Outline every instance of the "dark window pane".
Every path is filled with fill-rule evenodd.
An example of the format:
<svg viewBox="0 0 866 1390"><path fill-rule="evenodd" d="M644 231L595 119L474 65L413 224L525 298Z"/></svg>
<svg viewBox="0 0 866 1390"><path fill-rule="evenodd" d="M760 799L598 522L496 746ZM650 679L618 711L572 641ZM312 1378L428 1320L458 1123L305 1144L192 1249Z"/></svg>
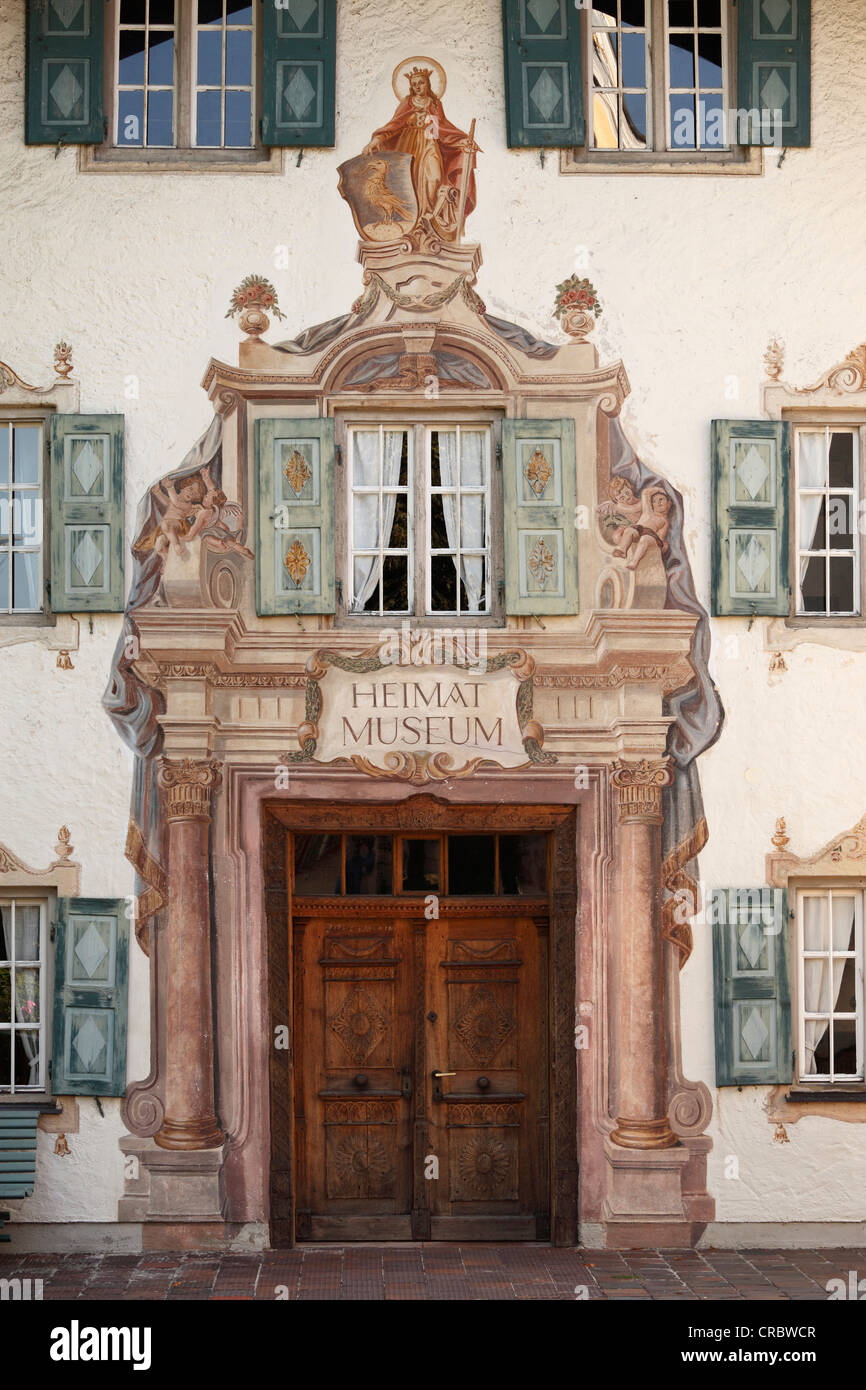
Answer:
<svg viewBox="0 0 866 1390"><path fill-rule="evenodd" d="M198 33L197 60L197 86L219 86L222 82L222 33L213 31L206 31Z"/></svg>
<svg viewBox="0 0 866 1390"><path fill-rule="evenodd" d="M11 1082L11 1032L0 1031L0 1087L9 1087Z"/></svg>
<svg viewBox="0 0 866 1390"><path fill-rule="evenodd" d="M700 117L699 142L702 148L718 149L724 147L726 143L726 135L724 123L724 109L722 95L705 95L701 97L699 104Z"/></svg>
<svg viewBox="0 0 866 1390"><path fill-rule="evenodd" d="M174 81L174 41L173 36L166 36L158 31L149 35L148 74L148 84L155 86L172 86Z"/></svg>
<svg viewBox="0 0 866 1390"><path fill-rule="evenodd" d="M12 909L8 906L0 906L0 960L11 960L13 947L12 938ZM3 1015L0 1009L0 1022L5 1021Z"/></svg>
<svg viewBox="0 0 866 1390"><path fill-rule="evenodd" d="M505 895L543 895L546 891L546 837L542 835L500 835L499 840L499 851L501 892Z"/></svg>
<svg viewBox="0 0 866 1390"><path fill-rule="evenodd" d="M853 550L852 516L853 499L849 493L841 496L831 496L829 500L828 524L829 540L829 548Z"/></svg>
<svg viewBox="0 0 866 1390"><path fill-rule="evenodd" d="M391 836L346 836L346 861L345 870L347 895L391 895L393 891L393 842Z"/></svg>
<svg viewBox="0 0 866 1390"><path fill-rule="evenodd" d="M39 1035L37 1031L25 1030L16 1030L15 1036L14 1059L15 1075L14 1080L16 1086L40 1086L41 1080L39 1058Z"/></svg>
<svg viewBox="0 0 866 1390"><path fill-rule="evenodd" d="M670 84L671 88L686 88L694 86L694 41L690 34L671 37L669 42Z"/></svg>
<svg viewBox="0 0 866 1390"><path fill-rule="evenodd" d="M834 1070L839 1073L855 1074L857 1070L856 1047L856 1025L855 1020L835 1020L834 1025Z"/></svg>
<svg viewBox="0 0 866 1390"><path fill-rule="evenodd" d="M474 895L495 893L495 835L456 835L448 837L448 895Z"/></svg>
<svg viewBox="0 0 866 1390"><path fill-rule="evenodd" d="M398 549L404 549L408 546L407 495L398 493L394 507L394 514L390 537L387 542L389 548ZM383 498L383 510L386 504Z"/></svg>
<svg viewBox="0 0 866 1390"><path fill-rule="evenodd" d="M408 486L408 455L409 451L408 434L404 432L401 456L400 468L398 482L400 486Z"/></svg>
<svg viewBox="0 0 866 1390"><path fill-rule="evenodd" d="M252 7L243 0L227 0L226 7L226 19L228 24L252 24Z"/></svg>
<svg viewBox="0 0 866 1390"><path fill-rule="evenodd" d="M149 15L149 21L151 25L168 25L173 26L175 22L175 9L174 0L150 0Z"/></svg>
<svg viewBox="0 0 866 1390"><path fill-rule="evenodd" d="M621 22L623 27L645 27L646 20L644 0L622 0L621 11Z"/></svg>
<svg viewBox="0 0 866 1390"><path fill-rule="evenodd" d="M229 32L226 36L226 85L231 86L248 86L251 82L251 32L250 31Z"/></svg>
<svg viewBox="0 0 866 1390"><path fill-rule="evenodd" d="M139 146L143 145L144 127L144 92L140 91L119 91L118 96L118 118L117 141L118 146Z"/></svg>
<svg viewBox="0 0 866 1390"><path fill-rule="evenodd" d="M216 24L221 24L223 15L223 5L222 0L198 0L198 21L199 25Z"/></svg>
<svg viewBox="0 0 866 1390"><path fill-rule="evenodd" d="M148 145L167 147L173 145L173 92L169 90L149 91L148 102Z"/></svg>
<svg viewBox="0 0 866 1390"><path fill-rule="evenodd" d="M10 478L9 474L10 454L10 430L8 426L0 424L0 486L8 485Z"/></svg>
<svg viewBox="0 0 866 1390"><path fill-rule="evenodd" d="M341 895L341 835L305 835L299 834L294 837L295 894L299 896L316 894Z"/></svg>
<svg viewBox="0 0 866 1390"><path fill-rule="evenodd" d="M251 122L251 93L247 91L228 91L225 96L225 145L230 148L248 148L252 145Z"/></svg>
<svg viewBox="0 0 866 1390"><path fill-rule="evenodd" d="M120 24L144 24L146 20L146 0L121 0L120 7Z"/></svg>
<svg viewBox="0 0 866 1390"><path fill-rule="evenodd" d="M388 612L408 612L408 561L406 556L385 556L383 563L383 609Z"/></svg>
<svg viewBox="0 0 866 1390"><path fill-rule="evenodd" d="M12 1022L12 1003L11 972L10 968L0 968L0 1023L6 1024Z"/></svg>
<svg viewBox="0 0 866 1390"><path fill-rule="evenodd" d="M145 34L141 31L133 31L121 30L119 36L118 81L120 85L143 85L145 78Z"/></svg>
<svg viewBox="0 0 866 1390"><path fill-rule="evenodd" d="M849 433L837 432L833 431L830 437L829 460L829 477L830 485L836 487L853 487L853 435Z"/></svg>
<svg viewBox="0 0 866 1390"><path fill-rule="evenodd" d="M626 148L645 147L646 143L647 122L646 113L646 96L632 93L625 93L623 97L623 129L625 136L624 144Z"/></svg>
<svg viewBox="0 0 866 1390"><path fill-rule="evenodd" d="M443 498L441 494L432 494L430 498L430 516L431 534L430 543L432 549L442 549L448 547L448 537L445 523ZM453 506L453 499L448 500Z"/></svg>
<svg viewBox="0 0 866 1390"><path fill-rule="evenodd" d="M197 99L197 117L196 144L201 147L219 147L221 142L220 117L221 94L217 91L198 92Z"/></svg>
<svg viewBox="0 0 866 1390"><path fill-rule="evenodd" d="M432 432L431 437L431 471L430 486L437 487L441 486L441 478L439 460L439 441L438 432Z"/></svg>
<svg viewBox="0 0 866 1390"><path fill-rule="evenodd" d="M700 27L720 27L721 23L720 0L697 0L697 22Z"/></svg>
<svg viewBox="0 0 866 1390"><path fill-rule="evenodd" d="M609 24L615 26L617 21L617 0L596 0L593 6L592 20L594 24L602 25Z"/></svg>
<svg viewBox="0 0 866 1390"><path fill-rule="evenodd" d="M700 34L697 41L698 49L699 77L699 86L706 88L720 88L722 83L722 44L721 35L708 35Z"/></svg>
<svg viewBox="0 0 866 1390"><path fill-rule="evenodd" d="M646 42L644 34L633 34L625 33L622 37L622 82L625 87L645 87L646 83L645 60L645 46Z"/></svg>
<svg viewBox="0 0 866 1390"><path fill-rule="evenodd" d="M691 96L677 95L670 98L671 132L671 145L672 149L695 148L695 109L694 100Z"/></svg>
<svg viewBox="0 0 866 1390"><path fill-rule="evenodd" d="M843 972L834 1006L839 1012L848 1013L856 1013L857 1006L856 995L856 961L852 958L845 962ZM854 926L852 922L852 928L850 949L854 950Z"/></svg>
<svg viewBox="0 0 866 1390"><path fill-rule="evenodd" d="M402 844L402 887L404 891L438 892L440 888L440 844L439 840L405 839Z"/></svg>
<svg viewBox="0 0 866 1390"><path fill-rule="evenodd" d="M830 561L830 610L836 612L852 612L854 608L854 580L853 557L832 557Z"/></svg>
<svg viewBox="0 0 866 1390"><path fill-rule="evenodd" d="M41 435L40 429L32 426L14 426L13 460L13 478L16 483L32 485L38 483Z"/></svg>
<svg viewBox="0 0 866 1390"><path fill-rule="evenodd" d="M454 558L449 555L431 557L431 612L456 612L457 594L457 578Z"/></svg>
<svg viewBox="0 0 866 1390"><path fill-rule="evenodd" d="M690 26L694 25L694 5L693 0L668 0L669 27Z"/></svg>
<svg viewBox="0 0 866 1390"><path fill-rule="evenodd" d="M805 571L801 579L801 588L802 610L808 613L826 611L825 585L825 561L823 556L805 561ZM805 560L800 559L801 572Z"/></svg>

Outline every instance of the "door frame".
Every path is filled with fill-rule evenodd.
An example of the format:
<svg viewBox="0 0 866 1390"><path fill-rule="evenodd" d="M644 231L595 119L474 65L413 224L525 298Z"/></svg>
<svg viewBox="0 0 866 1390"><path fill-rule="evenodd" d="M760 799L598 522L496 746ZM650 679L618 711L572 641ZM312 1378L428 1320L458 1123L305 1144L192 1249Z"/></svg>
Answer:
<svg viewBox="0 0 866 1390"><path fill-rule="evenodd" d="M295 1245L295 1198L292 1047L276 1047L277 1030L288 1025L290 1040L294 1006L292 910L287 832L459 831L549 833L551 837L547 910L550 931L548 1018L550 1034L550 1239L555 1246L573 1246L577 1239L578 1140L576 1106L577 1083L574 1032L576 989L577 868L577 806L557 804L455 804L423 792L398 802L311 802L267 801L263 803L264 889L267 937L270 1141L269 1208L270 1241L276 1249ZM477 899L453 899L440 910L460 916L480 915ZM321 904L339 912L346 900L322 898ZM383 899L370 899L369 912L381 912Z"/></svg>

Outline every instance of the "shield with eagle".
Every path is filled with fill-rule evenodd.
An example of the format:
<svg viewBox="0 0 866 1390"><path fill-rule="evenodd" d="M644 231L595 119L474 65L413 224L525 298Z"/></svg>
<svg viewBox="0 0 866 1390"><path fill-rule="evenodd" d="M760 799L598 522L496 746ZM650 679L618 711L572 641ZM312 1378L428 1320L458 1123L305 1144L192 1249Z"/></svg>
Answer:
<svg viewBox="0 0 866 1390"><path fill-rule="evenodd" d="M379 243L399 240L414 226L418 216L418 205L411 174L412 156L408 152L378 151L368 155L355 156L338 167L340 193L350 206L357 230L364 240Z"/></svg>

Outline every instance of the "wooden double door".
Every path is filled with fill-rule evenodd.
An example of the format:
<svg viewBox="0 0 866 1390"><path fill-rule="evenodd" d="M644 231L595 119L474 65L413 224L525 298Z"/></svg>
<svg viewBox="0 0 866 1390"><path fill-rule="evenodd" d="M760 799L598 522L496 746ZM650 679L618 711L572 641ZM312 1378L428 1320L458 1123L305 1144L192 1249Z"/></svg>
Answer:
<svg viewBox="0 0 866 1390"><path fill-rule="evenodd" d="M410 911L377 913L368 902L362 912L306 917L293 923L294 1147L297 1240L529 1240L549 1238L549 1141L548 920L494 909L476 916L448 914L432 921Z"/></svg>

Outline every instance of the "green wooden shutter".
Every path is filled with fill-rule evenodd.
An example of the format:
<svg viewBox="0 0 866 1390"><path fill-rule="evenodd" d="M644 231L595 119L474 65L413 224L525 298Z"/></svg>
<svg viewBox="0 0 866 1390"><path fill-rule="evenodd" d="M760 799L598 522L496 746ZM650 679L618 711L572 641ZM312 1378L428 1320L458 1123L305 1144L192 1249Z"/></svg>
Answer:
<svg viewBox="0 0 866 1390"><path fill-rule="evenodd" d="M753 889L715 889L710 896L713 939L716 1080L718 1086L786 1083L792 1080L791 1020L788 916L785 892L764 887Z"/></svg>
<svg viewBox="0 0 866 1390"><path fill-rule="evenodd" d="M257 611L260 615L305 613L328 614L335 613L334 468L334 421L308 418L267 418L256 421L255 452L258 498Z"/></svg>
<svg viewBox="0 0 866 1390"><path fill-rule="evenodd" d="M718 615L785 615L789 612L790 596L788 547L790 427L786 422L716 420L712 421L712 492L713 496L712 575L713 614Z"/></svg>
<svg viewBox="0 0 866 1390"><path fill-rule="evenodd" d="M773 143L774 112L781 111L781 138L776 134L775 142L790 147L808 146L810 142L810 0L738 0L738 105L742 111L768 113L763 122L751 121L747 139L740 131L739 143L756 145Z"/></svg>
<svg viewBox="0 0 866 1390"><path fill-rule="evenodd" d="M585 139L581 51L581 13L572 0L503 0L503 27L508 147L569 147L583 144Z"/></svg>
<svg viewBox="0 0 866 1390"><path fill-rule="evenodd" d="M103 27L105 0L27 0L26 144L72 144L101 143L103 139Z"/></svg>
<svg viewBox="0 0 866 1390"><path fill-rule="evenodd" d="M57 612L121 612L124 605L124 417L120 415L93 416L60 414L51 419L51 608Z"/></svg>
<svg viewBox="0 0 866 1390"><path fill-rule="evenodd" d="M59 898L57 908L54 967L53 1090L55 1094L123 1096L126 1084L127 992L128 970L128 923L125 899L69 899Z"/></svg>
<svg viewBox="0 0 866 1390"><path fill-rule="evenodd" d="M32 1194L35 1184L35 1172L37 1140L36 1135L39 1112L35 1110L9 1108L4 1104L0 1109L0 1198L21 1198Z"/></svg>
<svg viewBox="0 0 866 1390"><path fill-rule="evenodd" d="M506 611L509 615L570 614L578 612L577 561L577 533L575 526L576 453L574 420L568 419L548 420L523 419L502 421L502 464L504 485L505 587Z"/></svg>
<svg viewBox="0 0 866 1390"><path fill-rule="evenodd" d="M263 48L262 141L267 146L333 147L335 142L336 0L282 0L279 9L273 0L265 0L263 11Z"/></svg>

